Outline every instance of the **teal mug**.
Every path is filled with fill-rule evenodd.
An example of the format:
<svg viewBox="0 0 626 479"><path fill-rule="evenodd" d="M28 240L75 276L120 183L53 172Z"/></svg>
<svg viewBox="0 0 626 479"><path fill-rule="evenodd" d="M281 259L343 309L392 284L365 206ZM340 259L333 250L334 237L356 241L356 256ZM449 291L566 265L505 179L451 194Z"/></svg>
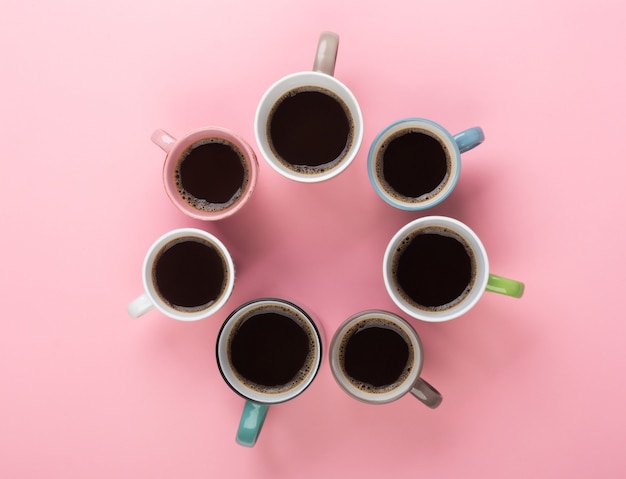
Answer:
<svg viewBox="0 0 626 479"><path fill-rule="evenodd" d="M378 195L389 204L397 208L410 211L418 211L432 207L444 200L454 190L459 177L461 165L461 153L471 150L484 141L484 134L481 128L473 127L453 135L440 125L430 120L419 118L407 118L393 123L381 131L374 140L370 148L368 158L368 171L371 184Z"/></svg>
<svg viewBox="0 0 626 479"><path fill-rule="evenodd" d="M245 403L236 436L237 443L249 447L254 446L262 429L269 407L294 399L307 389L318 373L322 358L322 334L310 315L297 305L282 299L274 298L261 298L243 304L230 314L222 326L218 336L216 350L218 367L225 382L239 395L245 399Z"/></svg>

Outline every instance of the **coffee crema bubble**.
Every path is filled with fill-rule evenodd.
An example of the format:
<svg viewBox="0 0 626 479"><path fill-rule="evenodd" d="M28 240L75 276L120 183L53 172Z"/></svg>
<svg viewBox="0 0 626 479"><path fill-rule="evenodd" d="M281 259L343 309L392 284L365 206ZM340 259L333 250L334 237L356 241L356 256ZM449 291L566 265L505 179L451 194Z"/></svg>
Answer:
<svg viewBox="0 0 626 479"><path fill-rule="evenodd" d="M291 90L279 98L272 107L268 117L266 135L273 154L284 167L299 174L316 175L325 173L339 165L347 156L353 145L355 134L354 120L346 103L335 93L327 89L316 86L302 86Z"/></svg>
<svg viewBox="0 0 626 479"><path fill-rule="evenodd" d="M220 138L207 138L193 144L185 150L178 160L174 172L174 178L177 191L187 204L196 209L205 212L211 212L220 211L227 208L239 200L246 189L250 180L250 175L244 155L237 146L227 140Z"/></svg>
<svg viewBox="0 0 626 479"><path fill-rule="evenodd" d="M471 247L464 238L450 228L437 226L426 226L410 233L398 245L392 259L391 275L397 294L407 303L418 309L435 312L448 310L459 304L467 297L474 286L477 274L477 262Z"/></svg>
<svg viewBox="0 0 626 479"><path fill-rule="evenodd" d="M420 128L411 127L403 129L392 134L382 142L377 151L375 161L375 173L382 188L386 194L398 201L409 204L415 204L430 200L441 192L449 180L452 167L451 153L446 145L430 132Z"/></svg>
<svg viewBox="0 0 626 479"><path fill-rule="evenodd" d="M370 394L380 394L392 391L405 382L413 370L415 359L415 353L413 345L410 339L402 329L392 322L383 318L369 318L354 325L344 333L338 348L338 361L342 372L346 380L355 388Z"/></svg>
<svg viewBox="0 0 626 479"><path fill-rule="evenodd" d="M264 394L279 394L294 389L307 379L315 369L319 353L316 339L317 335L313 326L293 310L277 305L261 305L242 315L232 328L227 345L227 356L234 374L238 381L251 390Z"/></svg>

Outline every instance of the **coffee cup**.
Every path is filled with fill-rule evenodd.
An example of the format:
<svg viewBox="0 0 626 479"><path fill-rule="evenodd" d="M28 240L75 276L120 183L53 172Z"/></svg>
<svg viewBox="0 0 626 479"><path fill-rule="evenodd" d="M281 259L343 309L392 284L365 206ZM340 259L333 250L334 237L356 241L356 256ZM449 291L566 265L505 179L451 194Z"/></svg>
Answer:
<svg viewBox="0 0 626 479"><path fill-rule="evenodd" d="M258 164L252 148L240 137L231 131L220 127L204 127L189 132L179 139L160 129L156 130L151 137L152 141L167 153L163 169L163 181L166 193L174 205L183 213L193 218L201 220L220 220L239 211L249 199L254 189L257 180Z"/></svg>
<svg viewBox="0 0 626 479"><path fill-rule="evenodd" d="M467 312L477 303L485 291L495 292L518 298L524 294L524 283L490 273L487 253L478 236L465 224L455 219L442 216L427 216L415 220L405 225L393 236L386 249L383 262L383 275L385 286L391 298L398 307L411 316L424 321L439 322L450 320Z"/></svg>
<svg viewBox="0 0 626 479"><path fill-rule="evenodd" d="M171 318L183 321L192 321L205 318L215 313L226 303L233 289L235 277L235 271L232 258L224 244L216 237L204 231L193 228L182 228L168 232L156 240L148 250L143 263L142 276L144 292L127 306L128 312L131 317L137 318L154 308Z"/></svg>
<svg viewBox="0 0 626 479"><path fill-rule="evenodd" d="M279 298L261 298L243 304L230 314L222 326L217 339L216 353L218 366L225 381L245 402L236 436L237 443L249 447L254 446L262 429L269 407L295 398L307 389L317 375L322 359L322 336L320 330L308 313L294 303Z"/></svg>
<svg viewBox="0 0 626 479"><path fill-rule="evenodd" d="M406 320L390 312L379 310L369 310L353 315L341 324L332 339L330 347L330 362L332 374L341 389L353 398L369 404L384 404L397 400L409 392L429 408L437 408L443 400L441 394L420 376L424 359L422 343L416 331Z"/></svg>
<svg viewBox="0 0 626 479"><path fill-rule="evenodd" d="M461 153L471 150L484 141L484 134L481 128L473 127L454 135L433 121L421 118L408 118L393 123L382 130L372 142L368 156L368 171L371 184L378 195L389 204L403 210L416 211L429 208L443 201L454 190L459 177L461 165Z"/></svg>
<svg viewBox="0 0 626 479"><path fill-rule="evenodd" d="M361 110L353 93L341 82L333 76L338 48L338 36L331 32L324 32L320 35L312 71L299 72L288 75L277 81L265 92L257 108L254 126L256 140L261 154L271 167L287 178L297 181L310 183L330 179L345 170L355 157L360 147L363 135L363 122Z"/></svg>

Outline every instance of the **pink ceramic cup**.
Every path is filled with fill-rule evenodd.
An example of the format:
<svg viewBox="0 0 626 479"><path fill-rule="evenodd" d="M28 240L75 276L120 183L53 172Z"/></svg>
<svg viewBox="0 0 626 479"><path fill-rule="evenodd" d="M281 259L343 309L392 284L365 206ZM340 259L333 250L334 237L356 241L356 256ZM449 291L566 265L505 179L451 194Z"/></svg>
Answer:
<svg viewBox="0 0 626 479"><path fill-rule="evenodd" d="M202 220L217 220L225 218L239 211L249 199L255 187L258 173L258 163L255 155L248 143L231 131L220 127L203 127L189 132L179 139L160 129L156 130L151 137L152 141L167 153L163 169L163 180L166 193L174 205L181 211L191 217ZM229 189L218 193L227 183ZM237 172L234 178L227 175L233 175L233 167ZM194 191L189 185L194 185Z"/></svg>

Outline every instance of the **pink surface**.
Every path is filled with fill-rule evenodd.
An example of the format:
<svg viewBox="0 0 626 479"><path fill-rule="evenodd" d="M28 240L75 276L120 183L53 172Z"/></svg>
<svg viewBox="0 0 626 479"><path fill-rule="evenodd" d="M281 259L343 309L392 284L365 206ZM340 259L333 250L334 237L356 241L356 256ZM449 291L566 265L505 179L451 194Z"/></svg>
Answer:
<svg viewBox="0 0 626 479"><path fill-rule="evenodd" d="M2 330L0 337L0 478L232 478L407 477L436 478L622 478L626 473L624 438L626 415L624 288L626 281L623 137L626 80L624 4L618 1L499 1L383 2L322 0L301 6L295 1L55 2L7 1L0 19L0 128L3 140L1 272ZM482 237L494 272L527 282L526 296L519 300L487 293L469 315L441 325L411 321L425 343L424 377L444 394L443 406L433 412L408 396L387 406L369 406L350 399L335 384L326 361L311 388L294 401L272 408L256 448L236 446L234 436L243 403L223 382L216 367L214 345L221 322L240 303L259 296L280 295L302 304L324 325L327 343L340 321L368 307L397 311L383 288L381 269L383 249L395 230L420 214L395 211L380 200L367 182L366 151L379 129L406 115L427 117L456 132L476 124L485 129L486 143L466 154L458 188L445 202L427 213L449 215L464 221ZM210 225L184 217L166 198L160 173L165 154L149 140L154 129L161 127L177 137L200 126L219 125L236 131L253 145L253 113L262 94L279 76L311 68L318 34L328 28L341 36L336 76L351 88L362 105L366 131L360 155L341 176L323 184L303 185L285 180L260 160L260 176L252 201L234 217ZM228 245L238 266L238 283L225 309L208 320L182 324L153 312L135 321L128 317L124 308L141 290L140 266L146 249L161 233L182 226L203 227Z"/></svg>

